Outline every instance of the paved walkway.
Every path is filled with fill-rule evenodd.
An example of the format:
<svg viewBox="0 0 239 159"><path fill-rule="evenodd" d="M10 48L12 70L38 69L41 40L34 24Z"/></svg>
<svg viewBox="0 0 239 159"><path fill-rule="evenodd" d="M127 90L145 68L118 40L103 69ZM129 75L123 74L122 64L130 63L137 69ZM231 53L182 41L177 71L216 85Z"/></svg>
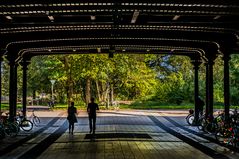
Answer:
<svg viewBox="0 0 239 159"><path fill-rule="evenodd" d="M138 110L130 111L119 111L102 111L98 113L97 124L97 129L95 139L89 133L87 114L84 112L79 112L78 121L75 126L75 133L72 135L68 133L68 124L66 118L66 113L61 111L35 111L35 114L41 117L41 124L30 132L21 132L17 137L11 138L9 137L2 140L0 147L0 159L36 159L69 159L73 158L94 159L134 159L162 159L202 159L212 158L227 159L231 158L235 159L239 159L239 154L227 148L217 144L213 136L208 134L204 134L200 132L194 127L187 126L185 119L187 111L142 111ZM27 113L30 117L31 112Z"/></svg>

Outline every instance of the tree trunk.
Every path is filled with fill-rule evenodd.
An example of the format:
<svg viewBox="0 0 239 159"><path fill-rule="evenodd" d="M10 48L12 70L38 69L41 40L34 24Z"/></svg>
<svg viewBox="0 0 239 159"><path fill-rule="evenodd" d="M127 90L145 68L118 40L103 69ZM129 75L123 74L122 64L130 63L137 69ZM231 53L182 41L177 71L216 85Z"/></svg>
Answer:
<svg viewBox="0 0 239 159"><path fill-rule="evenodd" d="M72 74L70 64L68 57L68 55L64 56L64 63L65 69L67 73L66 72L67 76L67 80L66 82L67 88L66 86L67 90L67 102L69 106L70 104L70 103L73 99L72 100L73 92L73 87Z"/></svg>
<svg viewBox="0 0 239 159"><path fill-rule="evenodd" d="M113 97L114 96L113 92L114 94L113 89L113 84L110 84L110 105L113 106L113 102L114 100Z"/></svg>
<svg viewBox="0 0 239 159"><path fill-rule="evenodd" d="M34 100L35 98L36 100L36 90L33 90L32 94L33 93L32 95Z"/></svg>
<svg viewBox="0 0 239 159"><path fill-rule="evenodd" d="M59 94L59 99L60 103L65 103L64 98L64 91L62 89Z"/></svg>
<svg viewBox="0 0 239 159"><path fill-rule="evenodd" d="M104 94L105 92L105 88L104 90L105 83L104 85L101 81L100 86L101 89L100 90L101 101L105 102L106 99Z"/></svg>
<svg viewBox="0 0 239 159"><path fill-rule="evenodd" d="M105 96L107 104L106 105L106 109L110 108L109 107L109 103L110 102L109 98L110 100L109 95L109 91L110 87L109 86L109 81L108 83L107 81L106 86Z"/></svg>
<svg viewBox="0 0 239 159"><path fill-rule="evenodd" d="M99 88L99 84L98 80L95 81L96 83L97 94L99 101L101 101L101 97Z"/></svg>
<svg viewBox="0 0 239 159"><path fill-rule="evenodd" d="M32 93L32 99L30 103L28 104L30 105L34 105L34 99L36 99L36 90L33 90Z"/></svg>
<svg viewBox="0 0 239 159"><path fill-rule="evenodd" d="M74 85L73 84L72 71L72 67L71 67L69 69L69 89L70 101L73 101L74 88L73 87ZM71 66L71 63L70 65Z"/></svg>
<svg viewBox="0 0 239 159"><path fill-rule="evenodd" d="M86 96L86 99L85 97L86 101L86 105L88 105L89 101L90 103L91 93L91 89L90 91L91 85L91 79L88 77L87 76L86 83L86 94L85 92Z"/></svg>

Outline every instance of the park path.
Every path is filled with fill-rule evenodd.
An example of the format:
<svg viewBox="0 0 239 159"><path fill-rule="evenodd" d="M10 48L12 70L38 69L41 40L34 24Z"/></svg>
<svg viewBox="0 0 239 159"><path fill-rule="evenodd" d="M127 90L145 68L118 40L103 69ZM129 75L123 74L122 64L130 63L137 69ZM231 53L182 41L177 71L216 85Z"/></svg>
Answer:
<svg viewBox="0 0 239 159"><path fill-rule="evenodd" d="M30 132L21 132L16 138L6 138L1 141L0 150L0 158L7 159L62 159L80 158L93 159L122 159L126 158L145 159L186 159L216 158L225 159L239 159L239 154L227 148L217 144L211 135L198 132L197 128L188 126L185 121L185 117L188 111L170 110L121 110L119 111L101 111L98 113L96 134L95 138L88 134L89 131L87 115L85 111L79 111L78 122L75 126L75 132L73 135L69 134L67 128L68 124L66 118L66 112L62 111L36 111L35 114L41 117L41 124ZM28 111L28 116L32 113Z"/></svg>

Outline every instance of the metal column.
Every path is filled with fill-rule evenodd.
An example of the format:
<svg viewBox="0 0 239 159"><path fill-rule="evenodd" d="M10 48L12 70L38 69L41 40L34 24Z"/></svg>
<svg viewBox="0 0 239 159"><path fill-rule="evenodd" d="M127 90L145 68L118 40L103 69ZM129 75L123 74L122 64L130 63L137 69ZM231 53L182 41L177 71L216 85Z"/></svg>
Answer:
<svg viewBox="0 0 239 159"><path fill-rule="evenodd" d="M208 95L207 93L208 111L208 117L212 117L213 115L213 69L214 61L211 59L209 59L207 68L207 91Z"/></svg>
<svg viewBox="0 0 239 159"><path fill-rule="evenodd" d="M223 58L224 62L224 104L225 108L224 106L225 116L225 120L228 121L229 117L230 101L230 86L229 71L229 65L230 55L228 54L224 54Z"/></svg>
<svg viewBox="0 0 239 159"><path fill-rule="evenodd" d="M22 112L23 110L23 114L24 118L26 116L27 106L27 69L29 68L27 68L29 64L29 62L27 62L24 58L23 62L21 62L23 74L23 78L22 89L22 101L23 107Z"/></svg>
<svg viewBox="0 0 239 159"><path fill-rule="evenodd" d="M194 72L195 70L194 74L195 72L194 79L194 97L195 107L195 111L194 115L195 115L194 121L194 125L197 125L198 124L199 116L199 109L198 104L199 88L198 77L198 73L199 67L201 63L197 61L191 63L194 65Z"/></svg>

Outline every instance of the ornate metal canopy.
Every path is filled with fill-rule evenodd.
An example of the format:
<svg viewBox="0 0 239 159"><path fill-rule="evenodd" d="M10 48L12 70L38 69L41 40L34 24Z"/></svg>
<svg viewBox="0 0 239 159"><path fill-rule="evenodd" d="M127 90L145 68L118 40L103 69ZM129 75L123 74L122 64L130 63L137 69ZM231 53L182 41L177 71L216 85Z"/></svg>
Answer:
<svg viewBox="0 0 239 159"><path fill-rule="evenodd" d="M0 46L2 50L7 50L6 54L9 59L18 60L22 58L23 52L29 52L24 56L29 55L49 54L49 51L45 51L45 47L61 48L59 49L52 49L52 54L61 51L69 51L69 48L74 48L72 52L82 53L87 51L89 53L107 53L111 46L115 47L117 52L146 52L155 53L164 52L170 48L181 48L180 51L191 52L204 52L202 55L207 58L214 58L218 53L229 54L238 51L239 11L239 1L217 0L190 0L152 0L148 1L142 0L105 0L99 1L93 0L89 1L85 0L20 0L2 0L0 3ZM97 51L101 48L101 52ZM177 50L173 53L177 54Z"/></svg>

